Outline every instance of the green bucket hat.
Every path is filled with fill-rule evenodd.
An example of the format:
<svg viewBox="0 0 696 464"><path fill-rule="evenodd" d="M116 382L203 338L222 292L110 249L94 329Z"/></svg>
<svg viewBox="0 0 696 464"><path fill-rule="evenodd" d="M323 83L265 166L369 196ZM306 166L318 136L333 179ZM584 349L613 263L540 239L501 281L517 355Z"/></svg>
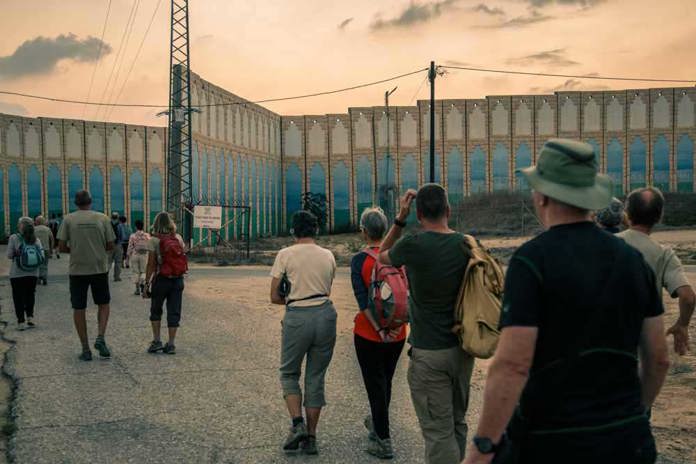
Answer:
<svg viewBox="0 0 696 464"><path fill-rule="evenodd" d="M612 198L612 181L608 176L598 173L596 157L592 146L583 142L565 139L551 139L544 144L536 165L519 171L524 175L532 189L557 200L583 209L594 210L601 209L609 205Z"/></svg>

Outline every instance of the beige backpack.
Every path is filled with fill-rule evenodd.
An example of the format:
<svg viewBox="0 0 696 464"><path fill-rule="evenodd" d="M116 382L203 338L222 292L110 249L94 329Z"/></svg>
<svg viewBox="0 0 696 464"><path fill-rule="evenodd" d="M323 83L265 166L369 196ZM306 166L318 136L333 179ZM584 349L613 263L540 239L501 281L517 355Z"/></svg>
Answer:
<svg viewBox="0 0 696 464"><path fill-rule="evenodd" d="M488 359L494 354L498 341L500 333L498 329L502 304L504 280L504 274L498 262L470 235L465 235L465 244L469 249L470 257L459 292L455 308L455 320L456 324L453 330L459 336L461 347L468 353L477 358Z"/></svg>

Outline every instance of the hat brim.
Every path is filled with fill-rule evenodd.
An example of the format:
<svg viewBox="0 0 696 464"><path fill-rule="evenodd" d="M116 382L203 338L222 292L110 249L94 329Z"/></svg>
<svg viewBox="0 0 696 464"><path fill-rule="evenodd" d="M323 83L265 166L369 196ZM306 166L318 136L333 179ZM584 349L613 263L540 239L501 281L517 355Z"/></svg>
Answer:
<svg viewBox="0 0 696 464"><path fill-rule="evenodd" d="M532 189L557 200L579 208L590 210L597 210L607 207L611 201L612 197L612 181L608 176L601 174L597 174L595 185L588 187L572 187L551 182L540 176L535 165L520 170L528 182Z"/></svg>

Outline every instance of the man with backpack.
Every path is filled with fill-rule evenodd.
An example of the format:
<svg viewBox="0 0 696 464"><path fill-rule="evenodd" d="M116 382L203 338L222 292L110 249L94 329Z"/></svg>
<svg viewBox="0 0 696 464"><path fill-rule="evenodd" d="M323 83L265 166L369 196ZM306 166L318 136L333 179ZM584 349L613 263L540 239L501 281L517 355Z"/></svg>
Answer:
<svg viewBox="0 0 696 464"><path fill-rule="evenodd" d="M450 207L445 189L437 184L426 184L417 191L409 190L400 201L400 211L380 248L379 260L383 265L406 266L410 292L409 311L411 332L410 339L408 381L413 402L425 442L425 463L430 464L456 464L463 458L467 443L467 425L465 419L468 404L470 380L475 359L460 347L459 339L453 331L455 325L455 305L470 255L463 235L449 228ZM422 230L400 238L414 198L416 203L416 214Z"/></svg>
<svg viewBox="0 0 696 464"><path fill-rule="evenodd" d="M152 354L161 351L166 354L172 355L176 354L175 339L180 324L184 283L184 275L188 269L183 239L176 231L176 226L168 212L163 211L157 214L152 227L153 233L149 243L149 252L146 276L145 297L151 296L150 318L153 335L153 339L147 351ZM166 300L167 311L168 343L162 344L160 337L160 331L163 307Z"/></svg>
<svg viewBox="0 0 696 464"><path fill-rule="evenodd" d="M89 346L86 318L87 294L90 287L94 302L98 307L98 334L94 346L102 358L111 358L111 353L105 342L105 337L110 311L110 295L108 279L109 257L114 246L115 237L113 229L108 217L102 213L91 210L92 200L88 191L83 190L76 193L75 202L78 210L66 216L59 229L58 236L60 252L70 253L69 273L71 301L74 311L74 324L82 345L82 352L79 358L84 361L92 361L92 353Z"/></svg>
<svg viewBox="0 0 696 464"><path fill-rule="evenodd" d="M363 211L360 220L361 235L367 244L366 248L355 255L351 262L351 280L354 293L360 312L355 316L354 335L355 349L368 397L371 414L365 420L365 425L369 432L369 446L366 452L381 459L390 459L394 457L390 432L389 411L392 389L392 380L404 345L407 332L407 310L408 286L404 269L381 265L377 260L380 246L388 227L387 219L381 208L369 208Z"/></svg>
<svg viewBox="0 0 696 464"><path fill-rule="evenodd" d="M131 270L133 274L133 280L135 287L135 295L140 295L144 289L145 279L145 275L147 268L148 256L148 252L150 248L150 235L143 230L144 226L143 221L139 219L135 221L136 232L130 235L126 254L131 265Z"/></svg>
<svg viewBox="0 0 696 464"><path fill-rule="evenodd" d="M533 190L533 202L537 216L547 230L520 247L511 258L506 277L498 347L488 372L480 421L464 464L513 463L562 464L615 463L650 464L655 463L656 451L647 412L660 390L668 369L669 361L662 320L663 306L656 289L654 274L637 251L615 236L605 232L592 222L591 211L606 207L611 201L612 182L607 176L599 173L595 154L591 145L577 141L552 138L542 148L537 165L521 171Z"/></svg>
<svg viewBox="0 0 696 464"><path fill-rule="evenodd" d="M55 239L53 233L46 223L44 216L40 215L35 218L35 234L42 244L44 252L44 262L40 265L39 272L39 277L38 281L44 285L47 285L48 263L55 245Z"/></svg>

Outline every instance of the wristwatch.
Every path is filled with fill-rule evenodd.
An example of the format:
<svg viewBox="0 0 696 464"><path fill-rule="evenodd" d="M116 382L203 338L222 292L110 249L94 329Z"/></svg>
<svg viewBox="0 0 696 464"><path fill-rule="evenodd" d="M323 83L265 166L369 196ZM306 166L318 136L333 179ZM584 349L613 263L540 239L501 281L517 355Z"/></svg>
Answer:
<svg viewBox="0 0 696 464"><path fill-rule="evenodd" d="M474 437L473 442L477 449L481 454L493 454L497 451L499 446L493 442L490 438L484 437Z"/></svg>
<svg viewBox="0 0 696 464"><path fill-rule="evenodd" d="M401 228L405 228L407 225L407 223L398 219L399 218L395 218L394 220L394 224L399 227Z"/></svg>

